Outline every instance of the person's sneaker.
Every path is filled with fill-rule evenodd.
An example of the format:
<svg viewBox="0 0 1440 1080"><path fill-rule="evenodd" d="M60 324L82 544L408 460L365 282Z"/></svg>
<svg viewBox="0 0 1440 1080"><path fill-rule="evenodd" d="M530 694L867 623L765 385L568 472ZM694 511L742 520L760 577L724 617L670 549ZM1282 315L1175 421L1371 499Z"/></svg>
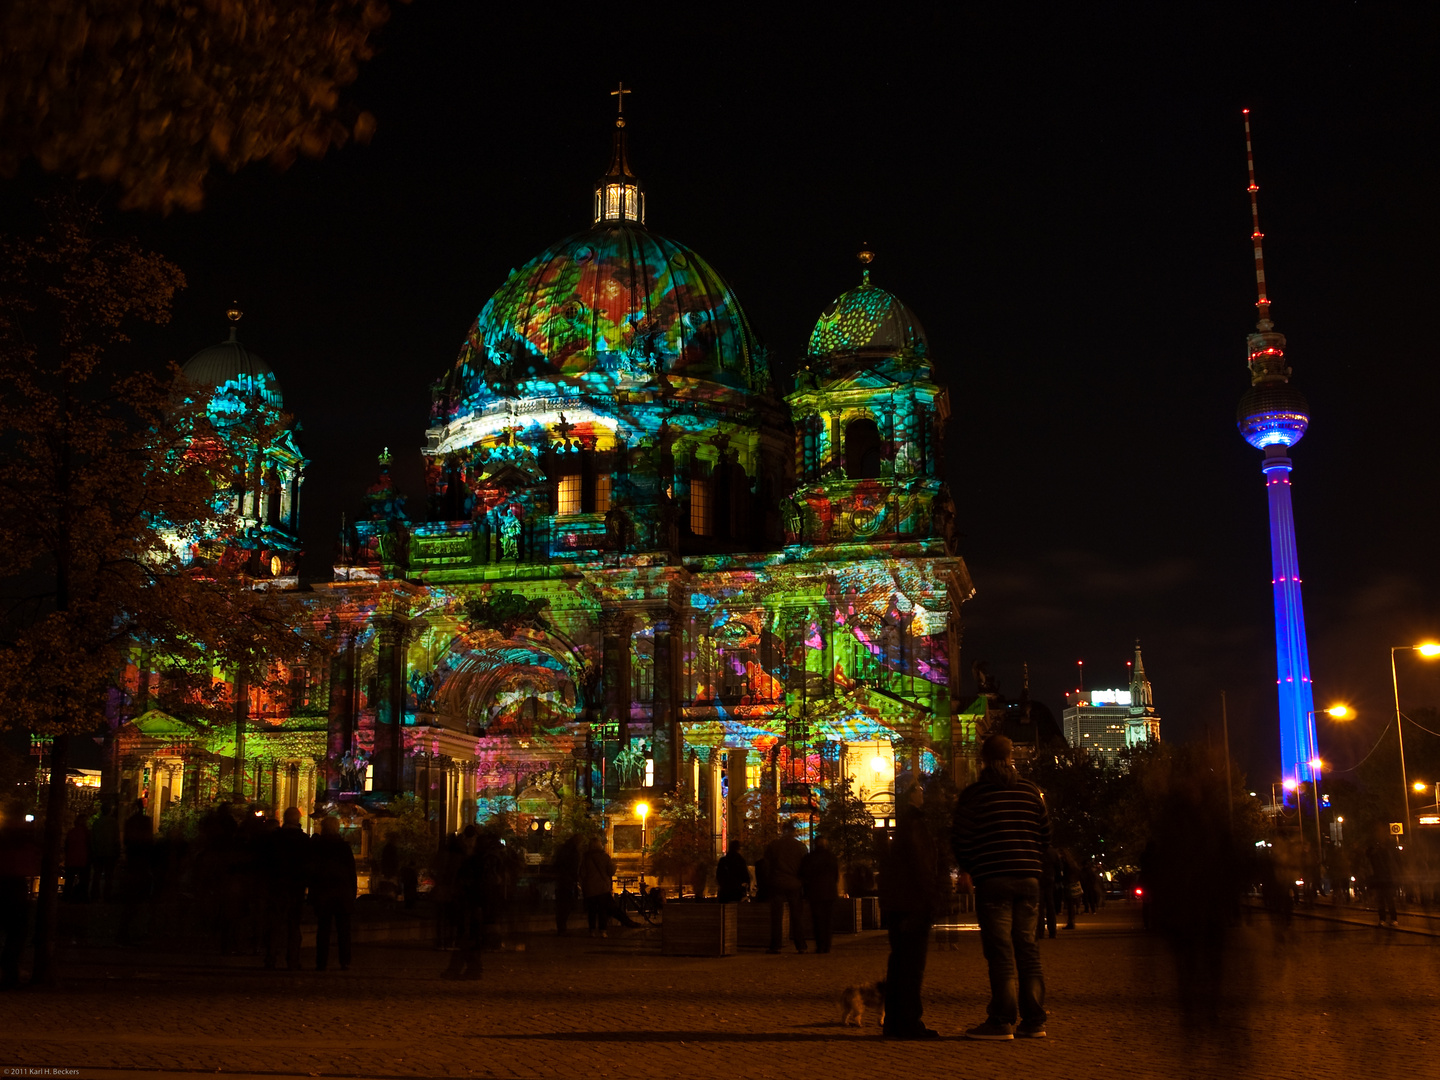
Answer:
<svg viewBox="0 0 1440 1080"><path fill-rule="evenodd" d="M1014 1032L1014 1038L1045 1038L1047 1035L1044 1022L1037 1023L1022 1023L1017 1026Z"/></svg>
<svg viewBox="0 0 1440 1080"><path fill-rule="evenodd" d="M1011 1025L991 1022L988 1021L965 1031L965 1038L973 1040L994 1041L1006 1041L1011 1040L1015 1037Z"/></svg>

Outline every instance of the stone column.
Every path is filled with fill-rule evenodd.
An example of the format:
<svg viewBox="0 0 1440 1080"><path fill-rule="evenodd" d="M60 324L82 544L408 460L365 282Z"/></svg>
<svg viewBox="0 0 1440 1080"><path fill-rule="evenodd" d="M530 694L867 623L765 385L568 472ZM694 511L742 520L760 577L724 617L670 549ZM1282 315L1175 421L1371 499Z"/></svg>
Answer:
<svg viewBox="0 0 1440 1080"><path fill-rule="evenodd" d="M657 768L656 785L663 789L682 791L688 786L682 767L684 756L676 673L683 645L683 636L679 631L679 620L673 607L668 606L651 616L654 629L652 715Z"/></svg>
<svg viewBox="0 0 1440 1080"><path fill-rule="evenodd" d="M706 768L708 783L707 816L710 826L712 853L712 861L716 860L724 853L726 825L725 814L726 808L722 784L722 772L721 761L723 747L712 747Z"/></svg>
<svg viewBox="0 0 1440 1080"><path fill-rule="evenodd" d="M347 635L341 650L332 660L329 666L328 693L327 748L330 759L336 762L354 749L352 720L354 707L355 669L357 650L353 636ZM332 767L327 774L327 789L337 794L343 786L339 767Z"/></svg>
<svg viewBox="0 0 1440 1080"><path fill-rule="evenodd" d="M749 752L743 747L728 750L728 763L727 772L729 792L728 820L729 824L727 841L743 837L744 833L744 816L747 787L746 772Z"/></svg>
<svg viewBox="0 0 1440 1080"><path fill-rule="evenodd" d="M380 623L377 632L377 658L375 720L374 787L394 795L404 791L404 755L405 653L404 649L406 626L392 618Z"/></svg>
<svg viewBox="0 0 1440 1080"><path fill-rule="evenodd" d="M613 608L602 611L601 617L602 635L602 680L604 700L604 718L618 721L618 750L628 747L630 711L632 698L631 681L630 628L633 621L628 613Z"/></svg>

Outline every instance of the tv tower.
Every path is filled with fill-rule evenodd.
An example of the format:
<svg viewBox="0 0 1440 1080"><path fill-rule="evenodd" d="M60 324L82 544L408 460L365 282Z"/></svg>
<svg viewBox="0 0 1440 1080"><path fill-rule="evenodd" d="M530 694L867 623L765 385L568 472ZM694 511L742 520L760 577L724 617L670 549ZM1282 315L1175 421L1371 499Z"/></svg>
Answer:
<svg viewBox="0 0 1440 1080"><path fill-rule="evenodd" d="M1285 337L1274 330L1266 288L1248 108L1244 112L1259 317L1255 331L1247 337L1248 364L1252 385L1240 401L1236 418L1241 434L1250 445L1264 452L1262 471L1266 480L1269 508L1276 638L1282 777L1299 782L1312 780L1310 761L1317 757L1312 693L1290 487L1291 460L1287 451L1303 437L1309 422L1307 399L1288 382L1291 372L1284 358Z"/></svg>

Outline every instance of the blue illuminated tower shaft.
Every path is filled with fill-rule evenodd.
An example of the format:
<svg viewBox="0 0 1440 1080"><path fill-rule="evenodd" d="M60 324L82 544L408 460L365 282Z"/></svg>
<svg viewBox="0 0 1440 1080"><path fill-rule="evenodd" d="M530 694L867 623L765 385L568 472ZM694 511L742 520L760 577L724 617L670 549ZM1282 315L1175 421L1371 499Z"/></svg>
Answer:
<svg viewBox="0 0 1440 1080"><path fill-rule="evenodd" d="M1266 478L1269 506L1276 641L1282 776L1299 781L1312 780L1310 761L1317 758L1313 700L1290 487L1291 461L1283 445L1269 445L1262 468Z"/></svg>

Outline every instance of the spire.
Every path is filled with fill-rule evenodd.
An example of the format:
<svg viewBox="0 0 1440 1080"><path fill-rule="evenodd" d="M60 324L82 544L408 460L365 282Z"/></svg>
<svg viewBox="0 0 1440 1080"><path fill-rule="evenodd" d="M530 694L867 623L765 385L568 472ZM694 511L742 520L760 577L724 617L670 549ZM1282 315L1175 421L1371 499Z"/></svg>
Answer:
<svg viewBox="0 0 1440 1080"><path fill-rule="evenodd" d="M874 252L868 249L868 244L862 241L862 246L856 257L862 268L862 287L867 287L871 284L870 279L870 271L869 267L875 257Z"/></svg>
<svg viewBox="0 0 1440 1080"><path fill-rule="evenodd" d="M243 316L243 312L239 307L237 302L232 302L232 304L227 310L226 315L231 324L229 335L228 342L237 342L237 324Z"/></svg>
<svg viewBox="0 0 1440 1080"><path fill-rule="evenodd" d="M1243 110L1248 174L1248 191L1252 214L1252 239L1256 277L1258 318L1255 332L1248 336L1248 363L1250 368L1252 384L1288 382L1289 371L1284 358L1285 337L1274 330L1274 324L1270 317L1270 306L1264 269L1262 242L1263 238L1258 219L1258 186L1256 182L1249 110Z"/></svg>
<svg viewBox="0 0 1440 1080"><path fill-rule="evenodd" d="M633 92L625 88L622 81L610 94L617 98L617 113L611 162L605 174L597 183L594 194L593 214L595 223L614 221L631 221L644 225L644 187L628 166L626 125L623 115L624 96Z"/></svg>
<svg viewBox="0 0 1440 1080"><path fill-rule="evenodd" d="M1136 639L1130 687L1131 695L1131 713L1136 715L1153 710L1153 698L1151 686L1145 675L1139 639Z"/></svg>

